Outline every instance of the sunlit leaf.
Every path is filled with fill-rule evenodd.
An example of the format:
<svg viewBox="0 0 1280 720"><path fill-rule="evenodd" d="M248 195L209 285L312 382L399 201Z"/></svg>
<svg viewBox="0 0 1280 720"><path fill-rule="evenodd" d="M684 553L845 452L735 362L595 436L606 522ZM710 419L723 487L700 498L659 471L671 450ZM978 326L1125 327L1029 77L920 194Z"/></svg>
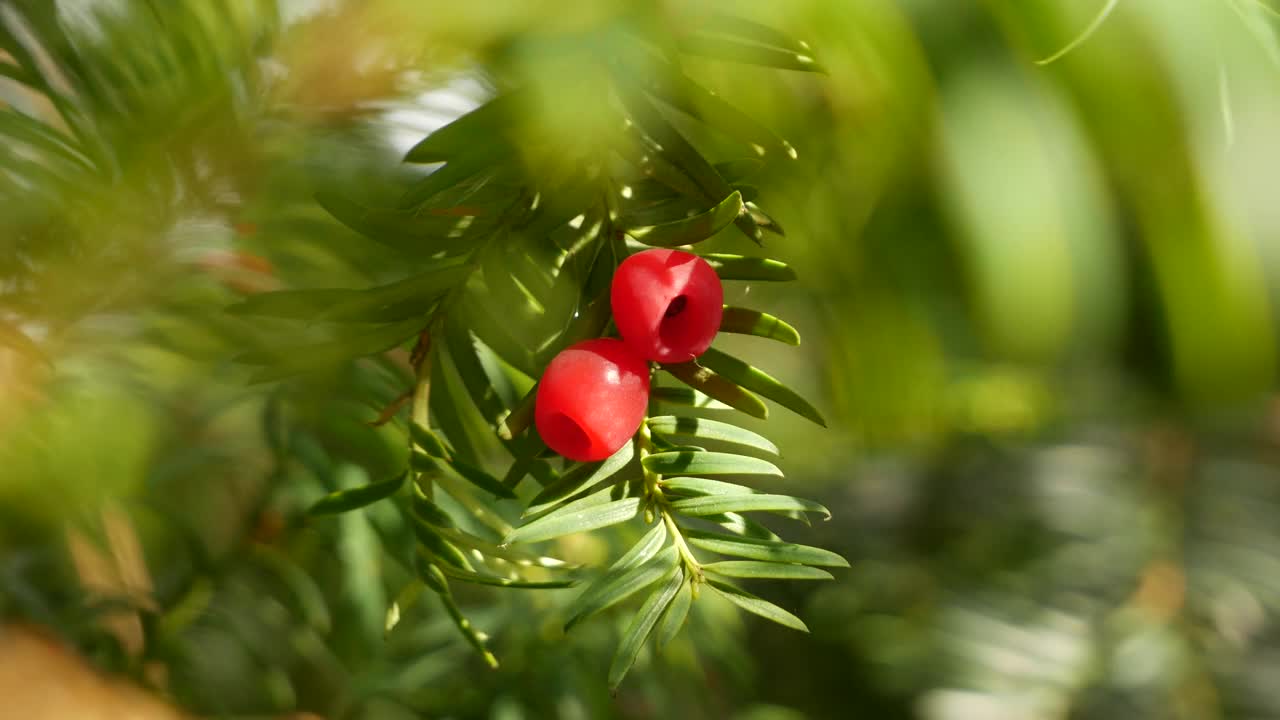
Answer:
<svg viewBox="0 0 1280 720"><path fill-rule="evenodd" d="M723 332L749 335L776 340L789 345L796 346L800 344L800 336L794 327L772 315L759 311L725 305L719 331Z"/></svg>
<svg viewBox="0 0 1280 720"><path fill-rule="evenodd" d="M708 253L701 255L716 271L722 280L771 281L791 281L797 279L794 270L788 265L780 261L768 258L719 253Z"/></svg>
<svg viewBox="0 0 1280 720"><path fill-rule="evenodd" d="M643 458L642 463L649 471L662 474L715 475L731 474L784 476L781 470L767 460L746 456L716 452L660 452Z"/></svg>
<svg viewBox="0 0 1280 720"><path fill-rule="evenodd" d="M727 512L796 511L819 513L829 520L831 512L816 502L790 496L773 494L752 493L743 495L711 495L694 497L677 500L672 503L672 508L680 513L691 516L715 515Z"/></svg>
<svg viewBox="0 0 1280 720"><path fill-rule="evenodd" d="M834 579L830 573L818 568L802 565L755 561L722 561L701 566L705 571L728 577L751 579L819 580Z"/></svg>
<svg viewBox="0 0 1280 720"><path fill-rule="evenodd" d="M650 418L646 421L651 431L660 435L693 438L704 440L711 440L761 451L775 456L780 455L777 447L767 439L753 432L728 423L690 416L659 416Z"/></svg>
<svg viewBox="0 0 1280 720"><path fill-rule="evenodd" d="M684 532L687 541L692 545L720 554L765 561L832 567L849 567L849 562L835 553L824 549L779 541L727 535L689 529Z"/></svg>
<svg viewBox="0 0 1280 720"><path fill-rule="evenodd" d="M710 348L696 360L699 364L747 390L755 392L826 428L826 421L818 411L806 400L774 378L759 369L714 348Z"/></svg>
<svg viewBox="0 0 1280 720"><path fill-rule="evenodd" d="M808 632L807 626L797 617L791 613L777 606L727 582L712 579L708 579L707 586L735 605L749 612L784 626L803 632Z"/></svg>
<svg viewBox="0 0 1280 720"><path fill-rule="evenodd" d="M537 542L573 533L590 531L627 521L638 514L641 502L640 498L627 498L602 504L579 508L573 503L529 523L516 529L505 538L504 544L520 542Z"/></svg>
<svg viewBox="0 0 1280 720"><path fill-rule="evenodd" d="M626 229L627 234L644 244L655 247L675 247L697 243L712 237L730 224L737 218L743 207L741 194L735 191L713 208L700 214L678 221L645 227L634 227Z"/></svg>
<svg viewBox="0 0 1280 720"><path fill-rule="evenodd" d="M749 391L707 368L692 361L684 363L662 365L664 370L696 390L714 399L754 417L765 419L768 415L768 409L761 400Z"/></svg>

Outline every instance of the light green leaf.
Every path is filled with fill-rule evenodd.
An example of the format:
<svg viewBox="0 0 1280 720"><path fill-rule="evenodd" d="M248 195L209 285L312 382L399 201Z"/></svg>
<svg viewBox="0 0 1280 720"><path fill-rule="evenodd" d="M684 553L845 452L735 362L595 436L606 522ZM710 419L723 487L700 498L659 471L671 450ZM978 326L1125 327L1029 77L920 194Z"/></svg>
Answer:
<svg viewBox="0 0 1280 720"><path fill-rule="evenodd" d="M612 568L586 588L566 611L570 614L563 629L567 632L580 622L612 606L653 583L668 573L680 561L676 547L672 546L663 550L644 563L630 568Z"/></svg>
<svg viewBox="0 0 1280 720"><path fill-rule="evenodd" d="M649 596L634 617L615 654L609 672L609 686L611 691L615 691L637 658L641 649L658 621L671 603L684 582L684 575L681 566L677 565L669 571L664 584Z"/></svg>
<svg viewBox="0 0 1280 720"><path fill-rule="evenodd" d="M358 487L333 492L320 499L309 508L308 513L312 516L342 513L364 507L394 495L403 485L407 473L402 473L395 478Z"/></svg>
<svg viewBox="0 0 1280 720"><path fill-rule="evenodd" d="M830 573L821 569L802 565L755 561L724 561L705 565L702 569L722 576L749 579L825 580L834 578Z"/></svg>
<svg viewBox="0 0 1280 720"><path fill-rule="evenodd" d="M649 471L661 474L718 475L728 474L784 476L781 470L768 461L757 458L727 453L711 452L660 452L643 458L643 465Z"/></svg>
<svg viewBox="0 0 1280 720"><path fill-rule="evenodd" d="M750 335L774 340L797 347L800 343L800 336L794 327L772 315L755 310L725 305L719 332Z"/></svg>
<svg viewBox="0 0 1280 720"><path fill-rule="evenodd" d="M689 529L684 531L685 538L692 545L719 554L765 561L832 567L849 567L849 562L837 554L824 549L774 540L728 535Z"/></svg>
<svg viewBox="0 0 1280 720"><path fill-rule="evenodd" d="M692 604L692 582L684 581L665 612L657 628L657 634L655 640L656 645L659 650L664 649L678 633L685 623Z"/></svg>
<svg viewBox="0 0 1280 720"><path fill-rule="evenodd" d="M768 409L761 400L752 393L709 369L698 365L694 360L686 363L662 365L664 370L696 390L714 399L754 417L766 419L768 415Z"/></svg>
<svg viewBox="0 0 1280 720"><path fill-rule="evenodd" d="M579 509L573 503L521 527L517 528L505 538L504 544L541 541L573 533L590 531L626 521L638 515L641 498L628 498Z"/></svg>
<svg viewBox="0 0 1280 720"><path fill-rule="evenodd" d="M710 495L681 499L672 503L672 509L689 516L700 516L721 514L726 512L797 511L810 512L823 514L825 519L830 519L830 512L824 506L812 501L785 495L753 493L742 495Z"/></svg>
<svg viewBox="0 0 1280 720"><path fill-rule="evenodd" d="M659 435L696 438L703 440L711 440L761 451L774 456L780 455L777 447L767 439L753 432L728 423L690 416L659 416L650 418L647 423L651 431Z"/></svg>
<svg viewBox="0 0 1280 720"><path fill-rule="evenodd" d="M755 490L738 484L704 478L686 477L671 477L662 479L659 484L662 490L667 493L688 496L733 495L738 495L755 493Z"/></svg>
<svg viewBox="0 0 1280 720"><path fill-rule="evenodd" d="M621 472L632 460L634 453L633 443L627 442L606 460L594 463L581 463L568 470L531 500L525 516L533 516L573 496L590 489Z"/></svg>
<svg viewBox="0 0 1280 720"><path fill-rule="evenodd" d="M727 582L712 579L708 579L707 584L710 588L732 603L749 612L784 626L808 633L808 627L797 617L791 613L777 606Z"/></svg>
<svg viewBox="0 0 1280 720"><path fill-rule="evenodd" d="M735 191L710 210L682 220L650 226L624 229L628 235L645 244L654 247L675 247L697 243L714 236L734 221L742 211L743 205L741 194Z"/></svg>
<svg viewBox="0 0 1280 720"><path fill-rule="evenodd" d="M527 428L533 424L535 414L538 385L536 384L532 387L514 408L498 416L497 434L505 440L510 440L524 432Z"/></svg>
<svg viewBox="0 0 1280 720"><path fill-rule="evenodd" d="M774 259L721 253L710 253L701 255L716 271L722 280L771 281L791 281L797 279L794 270L787 264Z"/></svg>
<svg viewBox="0 0 1280 720"><path fill-rule="evenodd" d="M745 389L777 402L784 407L826 428L826 421L818 411L806 400L774 378L755 367L713 348L710 348L697 359L697 363Z"/></svg>

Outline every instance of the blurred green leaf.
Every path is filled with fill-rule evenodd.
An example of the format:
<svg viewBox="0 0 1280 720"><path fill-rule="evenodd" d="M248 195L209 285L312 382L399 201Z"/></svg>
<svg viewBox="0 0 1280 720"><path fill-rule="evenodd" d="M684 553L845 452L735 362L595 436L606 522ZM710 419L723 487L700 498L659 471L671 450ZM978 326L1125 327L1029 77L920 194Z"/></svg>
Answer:
<svg viewBox="0 0 1280 720"><path fill-rule="evenodd" d="M531 516L550 508L568 498L592 488L598 484L615 476L630 463L634 455L634 444L628 441L606 460L594 463L579 463L565 472L553 483L545 488L531 500L524 514Z"/></svg>
<svg viewBox="0 0 1280 720"><path fill-rule="evenodd" d="M336 491L329 494L317 501L309 509L307 513L314 516L343 513L370 505L393 495L403 486L407 473L402 473L395 478L370 484L365 486Z"/></svg>
<svg viewBox="0 0 1280 720"><path fill-rule="evenodd" d="M657 634L655 640L656 647L660 650L664 649L675 637L684 625L693 601L692 582L685 579L675 596L667 607L657 628Z"/></svg>
<svg viewBox="0 0 1280 720"><path fill-rule="evenodd" d="M698 32L682 34L677 40L678 48L684 53L740 63L757 65L780 69L814 72L825 74L827 70L821 65L807 52L800 52L739 41L727 38L717 37Z"/></svg>

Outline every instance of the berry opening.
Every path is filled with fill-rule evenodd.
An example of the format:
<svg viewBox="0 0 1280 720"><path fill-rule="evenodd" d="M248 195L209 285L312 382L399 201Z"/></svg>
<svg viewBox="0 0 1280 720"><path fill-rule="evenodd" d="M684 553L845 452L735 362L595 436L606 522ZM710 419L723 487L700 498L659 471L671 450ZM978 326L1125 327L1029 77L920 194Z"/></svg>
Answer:
<svg viewBox="0 0 1280 720"><path fill-rule="evenodd" d="M584 429L574 419L563 413L555 413L546 419L546 428L540 428L540 432L548 436L545 440L553 437L554 448L563 455L570 458L587 456L592 444L591 439Z"/></svg>
<svg viewBox="0 0 1280 720"><path fill-rule="evenodd" d="M688 303L688 298L684 295L679 295L671 301L664 314L664 318L672 318L684 311Z"/></svg>

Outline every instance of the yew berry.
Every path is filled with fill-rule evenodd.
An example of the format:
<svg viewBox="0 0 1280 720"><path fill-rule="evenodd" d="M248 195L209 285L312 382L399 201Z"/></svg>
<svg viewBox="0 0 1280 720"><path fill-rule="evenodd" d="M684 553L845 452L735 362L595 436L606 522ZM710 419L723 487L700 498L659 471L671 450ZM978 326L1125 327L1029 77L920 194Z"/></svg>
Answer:
<svg viewBox="0 0 1280 720"><path fill-rule="evenodd" d="M596 461L609 457L635 434L646 413L649 395L649 367L645 360L618 339L594 339L575 344L556 355L543 373L536 396L535 423L539 434L548 447L567 458L578 461Z"/></svg>
<svg viewBox="0 0 1280 720"><path fill-rule="evenodd" d="M713 268L703 259L690 253L668 249L651 249L634 254L623 261L615 272L611 289L611 305L615 323L624 341L645 358L667 363L685 362L705 352L718 332L723 313L723 286Z"/></svg>

